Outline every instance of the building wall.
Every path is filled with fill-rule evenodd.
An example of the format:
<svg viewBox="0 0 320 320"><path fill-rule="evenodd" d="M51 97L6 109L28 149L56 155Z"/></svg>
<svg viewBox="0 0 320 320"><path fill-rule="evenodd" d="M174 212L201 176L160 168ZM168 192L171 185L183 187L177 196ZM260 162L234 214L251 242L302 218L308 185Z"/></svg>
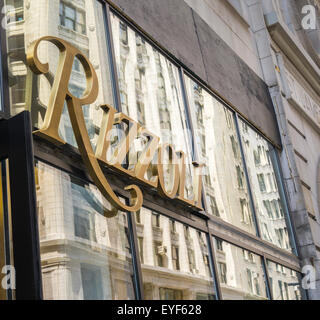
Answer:
<svg viewBox="0 0 320 320"><path fill-rule="evenodd" d="M250 18L246 2L242 1L204 0L206 1L184 0L208 25L211 29L215 31L220 38L224 40L227 45L255 72L258 76L262 78L262 73L254 37L250 27Z"/></svg>
<svg viewBox="0 0 320 320"><path fill-rule="evenodd" d="M255 35L264 79L268 85L277 116L283 148L281 155L281 162L291 210L291 214L295 227L297 240L302 266L306 265L315 267L316 275L312 282L315 288L309 291L310 297L319 298L319 236L320 232L319 215L318 179L320 154L318 153L319 135L320 92L318 87L320 66L317 50L319 43L319 6L315 7L316 11L316 30L304 30L302 26L302 7L307 4L320 5L316 2L298 1L251 1L249 8L253 18L252 29Z"/></svg>

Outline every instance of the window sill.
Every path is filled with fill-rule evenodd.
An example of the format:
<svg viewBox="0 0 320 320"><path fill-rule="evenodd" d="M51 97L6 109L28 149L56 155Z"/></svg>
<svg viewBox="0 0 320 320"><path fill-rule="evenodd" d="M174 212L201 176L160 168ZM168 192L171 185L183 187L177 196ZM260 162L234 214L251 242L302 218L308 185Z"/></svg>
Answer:
<svg viewBox="0 0 320 320"><path fill-rule="evenodd" d="M7 26L14 26L24 24L25 20L23 19L24 20L14 21L13 21L9 23L7 23Z"/></svg>
<svg viewBox="0 0 320 320"><path fill-rule="evenodd" d="M63 31L70 34L74 34L76 37L80 37L86 40L88 39L88 38L87 34L84 34L68 28L61 25L58 26L59 31Z"/></svg>

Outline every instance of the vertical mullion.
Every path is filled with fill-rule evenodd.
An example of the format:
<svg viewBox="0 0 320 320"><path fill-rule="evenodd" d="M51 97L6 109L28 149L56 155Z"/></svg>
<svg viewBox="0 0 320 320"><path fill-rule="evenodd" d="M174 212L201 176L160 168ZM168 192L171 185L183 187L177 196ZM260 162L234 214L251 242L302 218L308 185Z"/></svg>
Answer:
<svg viewBox="0 0 320 320"><path fill-rule="evenodd" d="M218 301L223 299L221 290L219 278L217 265L215 257L215 251L214 247L213 238L214 236L210 233L209 226L208 227L209 232L207 235L209 243L209 253L210 261L212 269L212 273L215 289ZM207 224L208 226L208 221Z"/></svg>
<svg viewBox="0 0 320 320"><path fill-rule="evenodd" d="M239 121L238 114L234 112L234 120L236 125L236 129L239 143L242 160L243 166L245 173L247 185L249 196L250 202L250 206L252 211L254 222L255 223L257 236L261 238L261 234L260 227L258 221L255 205L249 177L247 164L246 162L244 150L243 143L239 126Z"/></svg>
<svg viewBox="0 0 320 320"><path fill-rule="evenodd" d="M269 300L273 300L273 294L271 285L269 275L267 261L265 256L261 257L263 269L264 270L265 280L267 291L267 293Z"/></svg>
<svg viewBox="0 0 320 320"><path fill-rule="evenodd" d="M127 215L128 219L129 237L130 235L131 248L133 263L134 275L136 294L137 299L140 300L144 300L144 294L143 285L142 274L140 257L138 243L138 239L136 229L136 224L135 220L134 213L129 213L128 211Z"/></svg>
<svg viewBox="0 0 320 320"><path fill-rule="evenodd" d="M121 102L119 85L117 69L113 39L110 12L110 8L108 3L105 3L104 18L105 16L105 29L107 40L108 53L109 57L109 62L111 73L111 78L113 93L113 98L115 106L118 112L122 112L122 106Z"/></svg>
<svg viewBox="0 0 320 320"><path fill-rule="evenodd" d="M2 216L3 229L2 231L4 235L4 247L5 263L0 266L2 267L5 265L14 265L12 260L11 249L12 251L10 237L11 230L10 226L11 224L9 220L11 216L10 211L10 188L9 166L9 162L10 161L6 160L1 162L2 182L2 188L3 210L3 218ZM12 289L7 289L7 299L11 301L13 297L12 293Z"/></svg>
<svg viewBox="0 0 320 320"><path fill-rule="evenodd" d="M288 201L287 197L282 181L283 181L281 171L279 164L279 161L278 156L275 149L269 144L268 143L269 148L269 152L273 166L274 171L277 184L278 184L278 190L280 195L280 199L283 206L285 218L285 220L290 232L290 243L293 249L294 253L294 254L298 255L298 249L296 239L296 235L294 231L288 207Z"/></svg>
<svg viewBox="0 0 320 320"><path fill-rule="evenodd" d="M7 188L7 212L6 210L7 216L7 244L8 250L7 249L8 262L9 260L11 266L14 266L13 244L12 231L12 212L11 203L10 182L9 165L9 161L7 158L6 162L6 166L7 174L6 172L7 180L6 184ZM17 299L15 297L15 289L9 289L8 291L8 295L9 299L13 300Z"/></svg>
<svg viewBox="0 0 320 320"><path fill-rule="evenodd" d="M184 107L187 123L188 136L190 143L191 141L192 155L192 160L195 161L199 159L199 155L195 141L195 131L192 119L192 115L187 93L186 88L184 77L184 70L181 66L179 69L180 81L180 86L181 88L184 105Z"/></svg>
<svg viewBox="0 0 320 320"><path fill-rule="evenodd" d="M188 135L190 138L191 145L192 151L192 160L195 161L199 161L200 158L197 144L195 140L196 139L195 130L195 126L193 122L192 112L188 98L184 76L185 76L185 72L183 68L181 66L179 69L181 88L183 99L184 104L184 108L186 112L186 115ZM203 181L201 178L202 188L201 200L204 207L205 212L209 212L208 210L208 206L206 200L205 191Z"/></svg>

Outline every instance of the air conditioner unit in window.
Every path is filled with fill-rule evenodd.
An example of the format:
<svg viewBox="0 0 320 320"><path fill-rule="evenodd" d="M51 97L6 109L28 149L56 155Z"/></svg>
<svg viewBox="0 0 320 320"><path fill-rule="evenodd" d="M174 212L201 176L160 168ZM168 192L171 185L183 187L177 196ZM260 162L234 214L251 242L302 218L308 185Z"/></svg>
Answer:
<svg viewBox="0 0 320 320"><path fill-rule="evenodd" d="M166 255L167 251L167 247L165 246L158 246L157 251L158 254L161 255Z"/></svg>

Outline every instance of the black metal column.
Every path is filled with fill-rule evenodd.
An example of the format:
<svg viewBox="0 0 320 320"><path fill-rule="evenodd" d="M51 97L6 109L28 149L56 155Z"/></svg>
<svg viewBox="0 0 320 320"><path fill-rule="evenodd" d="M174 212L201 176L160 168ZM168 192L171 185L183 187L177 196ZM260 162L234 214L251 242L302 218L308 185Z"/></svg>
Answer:
<svg viewBox="0 0 320 320"><path fill-rule="evenodd" d="M35 186L34 165L33 144L30 113L25 111L9 120L8 125L9 151L8 149L12 216L12 227L13 249L14 263L16 271L16 300L31 300L42 299L42 285L40 255L38 225L36 207L36 193Z"/></svg>

